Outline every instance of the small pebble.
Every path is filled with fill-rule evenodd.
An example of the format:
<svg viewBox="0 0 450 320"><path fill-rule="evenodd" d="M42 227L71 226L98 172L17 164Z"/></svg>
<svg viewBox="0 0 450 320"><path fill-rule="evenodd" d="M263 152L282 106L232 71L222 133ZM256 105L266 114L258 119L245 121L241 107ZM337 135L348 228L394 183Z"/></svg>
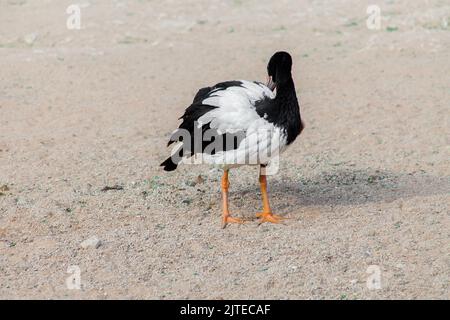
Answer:
<svg viewBox="0 0 450 320"><path fill-rule="evenodd" d="M36 33L32 33L24 36L24 40L26 44L30 45L35 44L33 43L37 40L38 34Z"/></svg>
<svg viewBox="0 0 450 320"><path fill-rule="evenodd" d="M83 249L92 248L98 249L101 245L102 244L100 240L95 236L94 236L90 238L85 240L81 243L81 246Z"/></svg>

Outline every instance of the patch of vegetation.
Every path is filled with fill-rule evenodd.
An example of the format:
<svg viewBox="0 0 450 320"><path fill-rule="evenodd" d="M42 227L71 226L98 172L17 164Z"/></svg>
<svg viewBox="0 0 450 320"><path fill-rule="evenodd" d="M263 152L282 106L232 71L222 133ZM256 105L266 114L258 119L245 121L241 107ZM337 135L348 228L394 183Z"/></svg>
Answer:
<svg viewBox="0 0 450 320"><path fill-rule="evenodd" d="M161 182L161 177L159 176L155 176L150 179L147 179L146 182L149 185L150 189L155 190L159 188L165 184Z"/></svg>
<svg viewBox="0 0 450 320"><path fill-rule="evenodd" d="M124 38L118 41L118 44L128 44L143 43L147 43L148 41L148 39L136 37L129 36L125 36Z"/></svg>
<svg viewBox="0 0 450 320"><path fill-rule="evenodd" d="M277 27L276 27L271 30L278 32L281 31L285 31L288 29L284 26L282 25Z"/></svg>
<svg viewBox="0 0 450 320"><path fill-rule="evenodd" d="M395 26L388 26L386 29L387 32L394 32L399 30L399 28Z"/></svg>
<svg viewBox="0 0 450 320"><path fill-rule="evenodd" d="M351 21L343 25L346 27L351 27L358 26L358 23L355 21Z"/></svg>

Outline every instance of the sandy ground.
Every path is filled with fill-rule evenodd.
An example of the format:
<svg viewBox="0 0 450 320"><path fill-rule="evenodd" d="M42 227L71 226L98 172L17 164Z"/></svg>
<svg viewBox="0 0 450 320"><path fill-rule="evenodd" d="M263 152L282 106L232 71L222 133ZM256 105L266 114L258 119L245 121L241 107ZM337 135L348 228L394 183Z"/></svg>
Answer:
<svg viewBox="0 0 450 320"><path fill-rule="evenodd" d="M66 9L72 1L40 0L4 0L0 2L0 298L90 299L97 298L172 298L379 299L449 298L450 262L450 164L450 4L444 0L414 1L168 1L81 1L81 30L66 29ZM266 64L271 54L283 48L294 56L294 75L307 128L282 158L280 174L269 178L271 201L276 212L290 218L284 225L258 225L256 221L220 229L220 171L206 166L185 166L167 175L157 166L169 152L164 144L198 88L231 79L265 80ZM234 215L251 219L261 207L256 168L242 168L231 172L231 205ZM382 16L380 31L366 28L367 4L379 4ZM67 286L67 278L76 275L79 267L81 287ZM381 289L367 286L367 281L378 275ZM84 248L81 242L96 236L100 241ZM117 186L123 190L101 191L106 186Z"/></svg>

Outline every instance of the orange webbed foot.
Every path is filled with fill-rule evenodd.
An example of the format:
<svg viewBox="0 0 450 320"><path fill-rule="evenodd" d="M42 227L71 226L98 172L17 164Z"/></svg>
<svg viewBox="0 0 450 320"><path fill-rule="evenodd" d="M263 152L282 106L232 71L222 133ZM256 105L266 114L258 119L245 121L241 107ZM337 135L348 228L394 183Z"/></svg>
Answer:
<svg viewBox="0 0 450 320"><path fill-rule="evenodd" d="M282 222L282 221L286 219L286 218L276 215L270 212L262 212L255 215L259 218L260 218L259 223L260 224L268 222L277 224Z"/></svg>
<svg viewBox="0 0 450 320"><path fill-rule="evenodd" d="M224 216L222 219L222 228L224 228L226 227L228 223L243 224L245 221L242 219L229 216Z"/></svg>

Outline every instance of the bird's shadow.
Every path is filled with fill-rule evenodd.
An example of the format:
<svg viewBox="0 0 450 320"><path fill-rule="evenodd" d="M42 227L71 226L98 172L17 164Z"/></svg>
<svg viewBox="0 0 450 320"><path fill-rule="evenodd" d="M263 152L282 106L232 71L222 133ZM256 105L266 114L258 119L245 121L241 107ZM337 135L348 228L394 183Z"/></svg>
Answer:
<svg viewBox="0 0 450 320"><path fill-rule="evenodd" d="M404 199L419 196L450 194L450 176L439 177L423 173L394 173L389 171L344 169L330 172L325 172L307 179L303 178L297 179L289 177L277 177L269 178L269 195L273 207L281 214L294 211L306 206L347 206L362 205L370 203L392 202L398 199ZM232 198L238 208L247 207L251 205L256 208L260 206L259 198L255 196L255 188L245 186L236 191Z"/></svg>

